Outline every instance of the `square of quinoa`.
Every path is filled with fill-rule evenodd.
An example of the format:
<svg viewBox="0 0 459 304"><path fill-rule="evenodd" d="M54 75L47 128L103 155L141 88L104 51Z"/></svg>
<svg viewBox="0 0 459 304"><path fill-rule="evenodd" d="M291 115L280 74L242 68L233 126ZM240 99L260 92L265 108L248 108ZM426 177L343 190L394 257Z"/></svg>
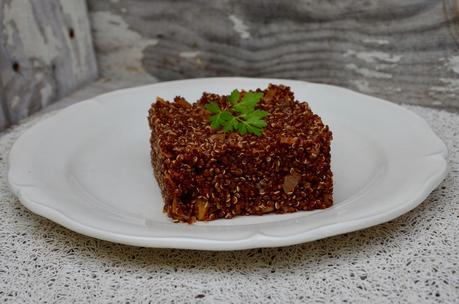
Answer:
<svg viewBox="0 0 459 304"><path fill-rule="evenodd" d="M156 179L160 187L164 201L164 212L175 221L192 223L197 220L206 221L243 215L261 215L271 213L286 213L327 208L333 204L333 184L331 168L331 147L332 133L319 116L313 113L307 103L296 101L293 93L288 86L270 84L265 90L256 90L265 93L256 108L269 112L265 119L267 125L260 136L249 134L241 135L236 132L225 133L221 130L211 128L208 118L212 114L203 107L209 102L216 101L222 109L228 107L227 96L205 93L196 104L191 104L181 97L176 97L172 103L159 98L150 108L148 119L151 130L151 159Z"/></svg>

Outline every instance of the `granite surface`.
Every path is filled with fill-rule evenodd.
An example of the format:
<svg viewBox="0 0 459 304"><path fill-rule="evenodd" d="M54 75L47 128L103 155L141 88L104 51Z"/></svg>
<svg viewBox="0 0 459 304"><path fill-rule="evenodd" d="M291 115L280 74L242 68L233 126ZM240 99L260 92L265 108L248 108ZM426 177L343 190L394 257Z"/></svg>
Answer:
<svg viewBox="0 0 459 304"><path fill-rule="evenodd" d="M0 301L14 303L257 303L457 303L459 298L459 114L414 106L403 106L425 118L447 145L449 152L449 172L446 179L419 207L392 221L367 229L308 243L286 247L224 252L140 248L110 243L77 234L30 212L22 206L9 190L7 184L7 159L11 146L22 132L53 113L49 112L35 116L0 135L0 283ZM127 85L100 80L76 95L68 97L61 105L66 105L113 88Z"/></svg>

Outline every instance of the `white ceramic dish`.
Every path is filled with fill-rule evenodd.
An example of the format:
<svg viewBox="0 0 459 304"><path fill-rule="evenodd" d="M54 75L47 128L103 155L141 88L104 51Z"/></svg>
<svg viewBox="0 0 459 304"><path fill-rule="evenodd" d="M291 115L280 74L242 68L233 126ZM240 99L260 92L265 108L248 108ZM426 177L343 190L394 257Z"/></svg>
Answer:
<svg viewBox="0 0 459 304"><path fill-rule="evenodd" d="M422 202L443 179L447 170L445 145L421 118L397 105L338 87L289 80L236 78L209 78L167 82L112 92L69 107L31 128L20 137L14 145L10 154L9 180L11 188L25 206L34 212L79 233L110 241L138 246L180 248L211 250L227 250L291 245L357 230L388 221L412 209ZM332 164L334 175L334 207L325 210L279 215L247 216L190 225L173 223L162 211L163 202L150 165L149 130L146 117L148 108L158 95L171 100L176 94L195 101L204 90L225 94L235 88L252 89L266 87L268 83L280 83L290 86L298 99L308 101L314 112L318 113L333 131Z"/></svg>

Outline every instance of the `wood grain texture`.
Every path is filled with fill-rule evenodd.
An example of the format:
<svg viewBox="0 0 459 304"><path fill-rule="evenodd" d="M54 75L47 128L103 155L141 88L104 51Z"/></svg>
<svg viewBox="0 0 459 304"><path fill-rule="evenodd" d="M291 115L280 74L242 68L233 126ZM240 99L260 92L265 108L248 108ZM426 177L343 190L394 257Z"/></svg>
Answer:
<svg viewBox="0 0 459 304"><path fill-rule="evenodd" d="M6 102L5 97L4 90L1 84L2 83L1 72L0 75L0 131L6 128L9 124L9 120L7 116L6 107Z"/></svg>
<svg viewBox="0 0 459 304"><path fill-rule="evenodd" d="M73 90L97 77L97 68L90 29L86 3L84 0L44 0L40 1L24 0L0 0L0 66L1 80L0 85L3 89L4 97L3 105L10 123L15 124L21 119L66 95Z"/></svg>
<svg viewBox="0 0 459 304"><path fill-rule="evenodd" d="M251 1L159 0L124 0L108 1L88 0L95 34L95 42L103 73L110 74L115 61L126 63L122 69L118 64L116 75L130 77L138 70L140 74L145 72L161 80L199 77L236 75L241 76L291 78L339 85L397 102L427 105L459 106L459 0L393 0L293 1L255 0ZM131 48L109 48L102 38L112 31L116 32L121 28L137 38L130 40Z"/></svg>

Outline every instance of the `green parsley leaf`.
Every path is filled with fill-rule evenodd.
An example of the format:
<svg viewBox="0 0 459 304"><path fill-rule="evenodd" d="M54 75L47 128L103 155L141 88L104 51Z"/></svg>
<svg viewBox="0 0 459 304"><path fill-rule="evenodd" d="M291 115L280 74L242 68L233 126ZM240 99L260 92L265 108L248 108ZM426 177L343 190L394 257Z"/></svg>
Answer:
<svg viewBox="0 0 459 304"><path fill-rule="evenodd" d="M215 102L211 102L205 105L205 109L206 109L212 113L217 113L221 112L219 105Z"/></svg>
<svg viewBox="0 0 459 304"><path fill-rule="evenodd" d="M267 125L264 119L269 113L265 111L255 109L257 103L261 101L264 93L250 91L245 93L240 102L238 102L240 98L240 92L234 89L227 98L228 102L232 106L227 109L222 110L217 102L210 102L203 107L213 114L209 119L212 128L217 129L223 127L224 132L238 131L242 135L249 133L259 136L262 134L263 128L267 126Z"/></svg>
<svg viewBox="0 0 459 304"><path fill-rule="evenodd" d="M233 117L231 113L225 110L226 111L222 111L220 114L221 119L226 122L232 119L233 119Z"/></svg>
<svg viewBox="0 0 459 304"><path fill-rule="evenodd" d="M262 132L263 131L259 128L249 125L247 125L247 128L248 132L252 133L258 136L260 136Z"/></svg>
<svg viewBox="0 0 459 304"><path fill-rule="evenodd" d="M239 101L240 97L240 94L238 90L236 89L232 91L228 98L228 100L232 106L233 105L235 104Z"/></svg>
<svg viewBox="0 0 459 304"><path fill-rule="evenodd" d="M234 105L234 109L239 112L242 113L247 113L253 111L256 105L261 99L263 95L263 93L252 92L248 92L243 96L242 101Z"/></svg>
<svg viewBox="0 0 459 304"><path fill-rule="evenodd" d="M247 123L248 123L256 127L261 128L266 127L267 124L266 123L263 119L263 117L267 115L267 112L263 111L261 111L266 113L263 113L259 114L254 111L245 115L245 116ZM260 116L261 114L265 115L261 117Z"/></svg>
<svg viewBox="0 0 459 304"><path fill-rule="evenodd" d="M247 129L246 124L243 123L239 125L238 130L239 131L241 135L245 135L247 133Z"/></svg>
<svg viewBox="0 0 459 304"><path fill-rule="evenodd" d="M211 123L211 127L215 129L217 129L221 126L222 122L219 118L219 115L214 115L209 118L209 120Z"/></svg>
<svg viewBox="0 0 459 304"><path fill-rule="evenodd" d="M232 119L232 114L227 111L222 111L218 113L217 113L209 118L209 120L211 123L211 127L215 129L219 128L221 126L225 126L228 120Z"/></svg>
<svg viewBox="0 0 459 304"><path fill-rule="evenodd" d="M236 117L232 116L231 119L228 120L224 126L223 130L226 132L230 132L238 129L239 125L238 119Z"/></svg>

